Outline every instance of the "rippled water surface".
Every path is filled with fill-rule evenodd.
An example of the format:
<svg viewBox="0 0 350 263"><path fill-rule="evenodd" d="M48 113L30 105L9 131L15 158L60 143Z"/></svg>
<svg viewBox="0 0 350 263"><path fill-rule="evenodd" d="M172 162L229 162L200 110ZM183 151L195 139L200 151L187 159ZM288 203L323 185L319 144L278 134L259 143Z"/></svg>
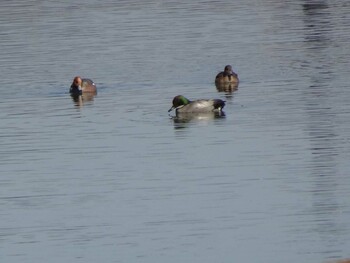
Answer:
<svg viewBox="0 0 350 263"><path fill-rule="evenodd" d="M350 117L349 82L350 5L348 1L276 1L272 0L204 1L56 1L26 1L0 1L0 71L1 83L0 120L0 244L1 262L279 262L297 262L314 263L350 257ZM167 113L174 95L182 94L189 98L219 98L226 101L225 116L206 114L175 118ZM71 99L68 89L75 74L93 79L99 88L97 96ZM215 75L227 64L232 64L241 79L236 91L219 91L214 84Z"/></svg>

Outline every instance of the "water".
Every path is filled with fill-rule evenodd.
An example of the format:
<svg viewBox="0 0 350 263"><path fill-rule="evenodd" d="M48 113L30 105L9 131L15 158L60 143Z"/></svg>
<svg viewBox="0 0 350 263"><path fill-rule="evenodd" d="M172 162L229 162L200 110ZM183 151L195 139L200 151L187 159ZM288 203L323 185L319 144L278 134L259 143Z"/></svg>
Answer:
<svg viewBox="0 0 350 263"><path fill-rule="evenodd" d="M0 74L1 78L0 127L0 249L2 262L296 262L314 263L350 257L349 127L350 107L348 91L349 76L350 4L346 1L203 1L199 2L175 1L89 1L1 1L0 6ZM189 98L220 98L226 100L225 118L204 115L178 121L167 114L173 96L182 94ZM75 74L93 79L98 86L98 96L74 102L67 92ZM214 77L227 64L232 64L241 80L238 90L232 92L218 92L214 85Z"/></svg>

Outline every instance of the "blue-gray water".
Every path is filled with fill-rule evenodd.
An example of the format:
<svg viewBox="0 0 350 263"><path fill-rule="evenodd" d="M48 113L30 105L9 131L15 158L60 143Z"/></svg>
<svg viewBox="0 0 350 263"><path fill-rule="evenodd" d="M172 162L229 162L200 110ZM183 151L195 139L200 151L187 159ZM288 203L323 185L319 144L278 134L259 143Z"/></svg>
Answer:
<svg viewBox="0 0 350 263"><path fill-rule="evenodd" d="M350 4L347 0L323 1L279 1L275 0L193 1L47 1L0 1L0 174L0 262L206 262L293 262L316 263L350 257L350 115L349 82ZM220 119L206 114L183 122L172 119L168 114L172 98L180 93L190 98L220 98L226 100L225 117ZM98 95L90 100L73 101L67 92L75 74L93 79L98 86ZM214 84L215 75L227 64L232 64L241 80L238 90L232 93L218 92Z"/></svg>

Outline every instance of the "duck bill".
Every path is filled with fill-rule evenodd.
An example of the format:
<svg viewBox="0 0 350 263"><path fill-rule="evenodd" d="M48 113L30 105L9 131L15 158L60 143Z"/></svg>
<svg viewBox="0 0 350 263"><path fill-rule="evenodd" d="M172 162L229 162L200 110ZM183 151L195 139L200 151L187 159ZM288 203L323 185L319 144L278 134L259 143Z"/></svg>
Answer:
<svg viewBox="0 0 350 263"><path fill-rule="evenodd" d="M168 111L168 112L172 111L175 107L173 105Z"/></svg>

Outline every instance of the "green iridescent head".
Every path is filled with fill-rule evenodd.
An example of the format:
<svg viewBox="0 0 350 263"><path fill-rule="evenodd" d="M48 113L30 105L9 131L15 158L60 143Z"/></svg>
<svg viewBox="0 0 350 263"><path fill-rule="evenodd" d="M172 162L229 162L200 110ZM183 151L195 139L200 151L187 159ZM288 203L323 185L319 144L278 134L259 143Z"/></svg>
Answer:
<svg viewBox="0 0 350 263"><path fill-rule="evenodd" d="M172 102L173 106L167 111L170 112L172 110L177 108L177 107L189 104L191 102L188 99L181 95L177 95L179 96L175 96Z"/></svg>

